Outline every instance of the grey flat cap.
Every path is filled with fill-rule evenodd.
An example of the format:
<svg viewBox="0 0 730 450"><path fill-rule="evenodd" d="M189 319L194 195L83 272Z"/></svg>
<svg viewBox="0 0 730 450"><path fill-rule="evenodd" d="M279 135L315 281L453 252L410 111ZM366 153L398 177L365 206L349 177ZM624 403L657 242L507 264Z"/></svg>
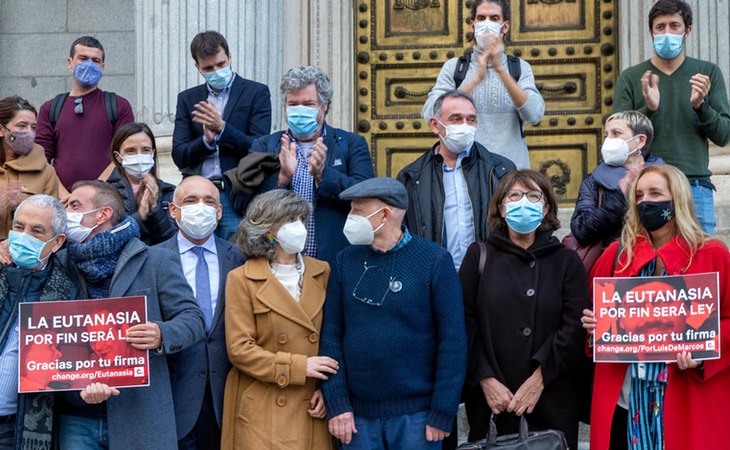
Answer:
<svg viewBox="0 0 730 450"><path fill-rule="evenodd" d="M408 206L408 195L404 186L398 181L389 177L377 177L366 180L354 185L340 193L339 197L344 200L376 198L393 207L405 210Z"/></svg>

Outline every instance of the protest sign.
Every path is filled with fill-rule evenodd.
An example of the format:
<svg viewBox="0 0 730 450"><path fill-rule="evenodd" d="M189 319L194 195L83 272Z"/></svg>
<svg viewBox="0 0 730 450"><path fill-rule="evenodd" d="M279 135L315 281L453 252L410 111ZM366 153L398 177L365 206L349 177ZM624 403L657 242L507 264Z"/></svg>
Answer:
<svg viewBox="0 0 730 450"><path fill-rule="evenodd" d="M146 296L88 300L19 303L19 393L52 390L79 390L91 383L98 382L117 387L149 386L149 351L136 349L126 342L126 331L132 326L146 322Z"/></svg>
<svg viewBox="0 0 730 450"><path fill-rule="evenodd" d="M653 361L676 362L678 353L688 350L696 360L720 358L719 297L719 274L714 272L710 273L676 276L617 278L595 278L593 284L594 311L597 322L594 337L594 361L599 362L644 362Z"/></svg>

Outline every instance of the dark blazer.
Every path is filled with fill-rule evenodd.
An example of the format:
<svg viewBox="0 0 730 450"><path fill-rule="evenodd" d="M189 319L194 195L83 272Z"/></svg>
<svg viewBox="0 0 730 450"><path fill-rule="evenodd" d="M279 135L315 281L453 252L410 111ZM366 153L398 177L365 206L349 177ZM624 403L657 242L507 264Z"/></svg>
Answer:
<svg viewBox="0 0 730 450"><path fill-rule="evenodd" d="M333 268L337 253L349 244L343 233L343 228L350 209L350 201L339 200L339 194L354 184L374 176L373 165L367 143L362 136L325 124L325 136L324 143L328 148L322 181L315 191L314 207L317 249L317 259L327 261ZM251 152L258 152L278 153L282 131L255 140L251 148ZM278 187L278 171L265 180L251 198L255 195Z"/></svg>
<svg viewBox="0 0 730 450"><path fill-rule="evenodd" d="M119 396L112 397L106 402L110 449L177 449L173 401L166 355L185 350L201 339L205 332L203 315L197 305L191 288L184 277L179 259L167 249L149 247L134 237L123 248L117 262L110 286L110 298L143 295L147 297L147 320L158 324L162 335L163 352L149 351L150 386L122 389ZM71 261L66 250L60 250L58 257L62 264L77 281L82 290L82 298L89 298L83 276Z"/></svg>
<svg viewBox="0 0 730 450"><path fill-rule="evenodd" d="M222 172L235 167L240 159L247 155L254 139L270 133L271 127L271 105L269 88L265 85L235 75L228 101L223 116L225 127L218 143L221 168ZM192 113L194 105L208 98L208 85L204 83L181 92L178 96L172 147L172 157L175 164L184 176L200 174L203 159L215 152L207 148L203 140L203 126L192 121Z"/></svg>
<svg viewBox="0 0 730 450"><path fill-rule="evenodd" d="M191 347L168 357L178 440L190 433L197 420L203 401L207 378L210 382L217 424L221 424L224 391L226 378L231 367L227 353L224 318L226 280L229 272L242 265L245 259L235 245L216 237L215 239L218 255L220 277L219 292L211 330L204 339L199 340ZM169 239L155 246L172 250L179 257L179 249L176 235Z"/></svg>

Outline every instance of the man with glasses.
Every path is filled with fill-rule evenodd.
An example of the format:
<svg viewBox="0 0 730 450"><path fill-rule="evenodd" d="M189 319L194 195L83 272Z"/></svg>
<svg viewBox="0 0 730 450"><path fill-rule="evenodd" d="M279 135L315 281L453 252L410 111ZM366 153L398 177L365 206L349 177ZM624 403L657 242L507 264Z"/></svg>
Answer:
<svg viewBox="0 0 730 450"><path fill-rule="evenodd" d="M402 222L408 202L407 190L397 181L384 176L361 182L343 191L339 198L351 201L351 209L343 231L351 245L339 253L330 275L319 354L338 360L340 370L322 384L331 433L349 448L440 449L442 440L449 434L456 413L466 368L466 339L462 293L451 256L443 247L411 235Z"/></svg>
<svg viewBox="0 0 730 450"><path fill-rule="evenodd" d="M114 167L109 158L108 150L113 136L118 128L134 120L133 110L129 102L124 98L111 92L102 91L98 86L102 76L105 63L105 53L102 45L95 37L84 36L77 39L72 43L67 64L72 76L70 92L59 95L43 104L39 113L36 133L36 143L44 147L48 161L53 165L61 182L61 198L66 197L71 186L78 180L97 179L107 180Z"/></svg>
<svg viewBox="0 0 730 450"><path fill-rule="evenodd" d="M410 198L404 222L414 234L446 247L450 253L458 270L468 247L473 241L484 241L487 236L487 214L492 193L497 187L502 176L515 169L514 163L503 156L492 153L474 140L477 126L477 112L473 99L467 94L460 91L449 91L444 93L435 101L433 115L429 120L430 129L439 137L439 141L429 150L415 161L402 169L397 178L405 185Z"/></svg>

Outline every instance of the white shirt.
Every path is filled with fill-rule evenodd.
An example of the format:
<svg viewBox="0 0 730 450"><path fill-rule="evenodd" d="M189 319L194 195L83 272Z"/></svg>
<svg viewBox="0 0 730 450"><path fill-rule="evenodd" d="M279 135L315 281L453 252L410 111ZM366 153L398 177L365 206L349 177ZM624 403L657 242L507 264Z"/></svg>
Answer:
<svg viewBox="0 0 730 450"><path fill-rule="evenodd" d="M220 276L220 272L219 263L215 241L215 236L212 234L201 246L206 250L204 254L208 268L210 280L210 286L212 309L214 316L216 311L217 299L219 294ZM191 242L178 231L177 239L183 271L186 279L196 295L197 293L195 283L195 272L198 258L192 250L192 248L197 246Z"/></svg>
<svg viewBox="0 0 730 450"><path fill-rule="evenodd" d="M287 290L294 299L299 302L301 293L301 289L299 285L300 277L300 271L296 269L296 264L287 265L271 262L270 267L274 275L277 279ZM304 264L302 256L297 254L297 259L301 265L301 273L304 274Z"/></svg>

